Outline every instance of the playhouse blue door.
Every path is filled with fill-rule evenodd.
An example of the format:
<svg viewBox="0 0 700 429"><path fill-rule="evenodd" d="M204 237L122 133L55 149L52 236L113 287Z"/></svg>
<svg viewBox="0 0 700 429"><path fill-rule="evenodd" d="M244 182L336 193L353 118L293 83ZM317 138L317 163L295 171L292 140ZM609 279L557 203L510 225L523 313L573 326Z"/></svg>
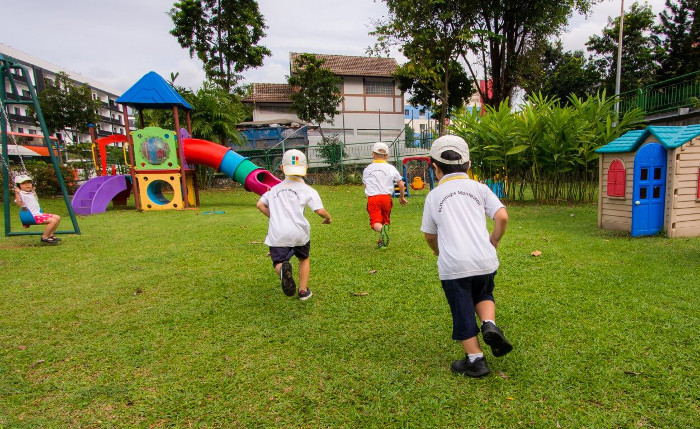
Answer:
<svg viewBox="0 0 700 429"><path fill-rule="evenodd" d="M651 143L641 147L635 157L634 166L632 220L631 237L657 234L663 228L665 203L666 169L667 152L663 146L657 143Z"/></svg>

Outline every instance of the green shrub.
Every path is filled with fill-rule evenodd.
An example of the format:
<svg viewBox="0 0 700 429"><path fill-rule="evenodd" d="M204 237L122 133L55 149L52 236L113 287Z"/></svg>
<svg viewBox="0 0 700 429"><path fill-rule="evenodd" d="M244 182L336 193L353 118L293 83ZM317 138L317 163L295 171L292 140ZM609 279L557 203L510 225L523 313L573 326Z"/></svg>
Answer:
<svg viewBox="0 0 700 429"><path fill-rule="evenodd" d="M26 161L25 165L27 173L32 177L38 196L54 196L61 193L60 185L54 169L53 165L42 161ZM75 192L77 185L75 179L75 171L71 166L65 165L60 165L60 170L65 182L68 193L71 194Z"/></svg>

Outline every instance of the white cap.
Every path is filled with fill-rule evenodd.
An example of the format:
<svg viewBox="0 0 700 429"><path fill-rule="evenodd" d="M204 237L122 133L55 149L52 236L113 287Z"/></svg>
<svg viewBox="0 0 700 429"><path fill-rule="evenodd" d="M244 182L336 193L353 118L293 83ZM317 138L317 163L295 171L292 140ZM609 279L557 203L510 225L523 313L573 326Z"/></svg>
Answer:
<svg viewBox="0 0 700 429"><path fill-rule="evenodd" d="M459 136L453 135L444 135L435 140L433 143L429 153L432 158L445 164L455 165L467 163L470 159L469 148L465 140ZM442 153L448 150L452 150L461 156L461 159L455 160L442 159Z"/></svg>
<svg viewBox="0 0 700 429"><path fill-rule="evenodd" d="M32 181L32 179L29 175L21 174L17 176L16 176L14 180L15 184L20 184L28 181Z"/></svg>
<svg viewBox="0 0 700 429"><path fill-rule="evenodd" d="M372 152L375 153L383 155L388 155L389 151L388 145L382 142L377 142L373 144L372 148Z"/></svg>
<svg viewBox="0 0 700 429"><path fill-rule="evenodd" d="M305 154L299 150L296 149L292 149L285 152L282 159L283 170L285 175L306 176L307 172L307 160Z"/></svg>

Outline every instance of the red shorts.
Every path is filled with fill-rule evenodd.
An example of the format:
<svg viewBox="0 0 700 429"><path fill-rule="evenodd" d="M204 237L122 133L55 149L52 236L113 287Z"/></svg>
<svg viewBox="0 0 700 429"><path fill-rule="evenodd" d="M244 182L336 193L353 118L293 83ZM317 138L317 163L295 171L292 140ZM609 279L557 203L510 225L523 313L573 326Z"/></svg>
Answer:
<svg viewBox="0 0 700 429"><path fill-rule="evenodd" d="M377 223L384 224L390 224L390 216L393 204L392 197L387 194L379 195L369 196L367 202L367 209L370 219L370 227Z"/></svg>

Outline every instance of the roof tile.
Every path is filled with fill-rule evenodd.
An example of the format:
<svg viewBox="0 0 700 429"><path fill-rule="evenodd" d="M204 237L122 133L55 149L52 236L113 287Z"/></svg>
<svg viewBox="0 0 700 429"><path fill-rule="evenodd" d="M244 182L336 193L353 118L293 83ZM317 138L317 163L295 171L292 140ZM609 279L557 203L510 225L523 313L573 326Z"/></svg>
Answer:
<svg viewBox="0 0 700 429"><path fill-rule="evenodd" d="M294 92L292 86L288 84L266 83L253 83L251 87L251 93L242 100L245 102L268 102L291 103L290 95Z"/></svg>
<svg viewBox="0 0 700 429"><path fill-rule="evenodd" d="M380 77L392 77L398 65L394 58L371 57L337 55L311 54L321 59L325 60L324 66L338 76L357 76ZM290 52L290 68L293 69L296 58L303 54Z"/></svg>

